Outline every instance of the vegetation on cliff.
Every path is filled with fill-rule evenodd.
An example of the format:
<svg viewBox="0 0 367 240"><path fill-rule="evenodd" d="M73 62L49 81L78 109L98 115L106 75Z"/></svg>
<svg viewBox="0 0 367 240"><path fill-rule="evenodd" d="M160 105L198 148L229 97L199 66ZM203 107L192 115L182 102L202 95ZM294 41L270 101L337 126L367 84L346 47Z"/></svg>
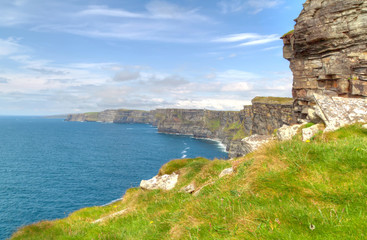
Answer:
<svg viewBox="0 0 367 240"><path fill-rule="evenodd" d="M294 100L292 98L280 97L255 97L252 101L252 103L256 103L271 104L292 104Z"/></svg>
<svg viewBox="0 0 367 240"><path fill-rule="evenodd" d="M200 158L171 161L162 167L159 174L163 174L175 172L180 174L179 182L173 190L169 191L154 190L146 191L136 188L129 189L122 200L108 206L87 208L78 211L63 219L52 221L46 221L22 228L11 239L366 239L367 215L367 206L365 197L367 193L367 130L358 125L353 125L331 133L317 135L309 142L302 142L297 135L290 141L272 143L256 152L243 157L227 161L216 160L212 161ZM193 182L199 188L204 186L197 196L182 192L181 188ZM217 177L222 170L232 166L235 170L233 174L221 178ZM103 219L96 223L92 222Z"/></svg>

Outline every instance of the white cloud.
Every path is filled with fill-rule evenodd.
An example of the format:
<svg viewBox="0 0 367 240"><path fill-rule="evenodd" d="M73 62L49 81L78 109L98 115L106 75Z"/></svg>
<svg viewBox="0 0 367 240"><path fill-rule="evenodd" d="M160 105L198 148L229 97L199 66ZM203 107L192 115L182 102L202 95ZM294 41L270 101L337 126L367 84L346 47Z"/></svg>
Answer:
<svg viewBox="0 0 367 240"><path fill-rule="evenodd" d="M134 71L128 70L130 69L125 69L125 70L117 72L114 77L113 80L118 82L122 82L126 81L135 80L139 78L140 76L140 72Z"/></svg>
<svg viewBox="0 0 367 240"><path fill-rule="evenodd" d="M239 99L217 98L203 98L205 99L191 100L179 100L176 105L176 107L181 108L192 108L201 109L220 110L232 110L237 111L243 109L243 106L252 103L248 100Z"/></svg>
<svg viewBox="0 0 367 240"><path fill-rule="evenodd" d="M203 15L199 14L197 9L187 9L171 3L166 1L161 1L155 0L150 2L145 6L146 10L145 12L134 12L128 11L124 9L113 9L106 6L100 6L96 5L88 6L87 9L81 11L76 14L79 16L100 16L111 17L130 18L153 19L159 20L160 19L182 20L185 21L206 21L210 19Z"/></svg>
<svg viewBox="0 0 367 240"><path fill-rule="evenodd" d="M275 34L267 35L262 35L254 33L240 33L238 34L233 34L217 38L212 41L215 42L230 43L239 42L243 42L239 44L236 46L245 46L260 45L280 40L280 35Z"/></svg>
<svg viewBox="0 0 367 240"><path fill-rule="evenodd" d="M242 33L238 34L233 34L226 36L218 38L213 40L215 42L235 42L252 39L258 39L263 37L264 36L254 33Z"/></svg>
<svg viewBox="0 0 367 240"><path fill-rule="evenodd" d="M122 9L111 9L106 6L101 6L93 5L88 7L86 7L88 8L77 13L77 15L82 16L102 16L115 17L134 18L144 18L144 15L127 11Z"/></svg>
<svg viewBox="0 0 367 240"><path fill-rule="evenodd" d="M275 41L279 41L281 40L279 35L274 34L272 35L264 36L264 38L247 42L239 44L238 46L245 46L260 45L273 42Z"/></svg>
<svg viewBox="0 0 367 240"><path fill-rule="evenodd" d="M243 11L249 11L256 14L256 13L260 12L265 9L269 8L273 8L283 3L283 1L281 0L223 0L218 2L218 5L220 9L223 14L238 12Z"/></svg>
<svg viewBox="0 0 367 240"><path fill-rule="evenodd" d="M222 87L222 91L229 92L233 92L248 91L252 89L252 88L249 83L245 82L238 82L234 83L231 83L226 85Z"/></svg>

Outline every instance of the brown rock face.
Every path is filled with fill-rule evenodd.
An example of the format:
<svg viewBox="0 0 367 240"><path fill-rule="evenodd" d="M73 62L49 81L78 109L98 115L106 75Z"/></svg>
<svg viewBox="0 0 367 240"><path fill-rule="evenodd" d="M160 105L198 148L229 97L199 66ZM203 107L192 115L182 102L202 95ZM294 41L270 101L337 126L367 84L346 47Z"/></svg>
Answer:
<svg viewBox="0 0 367 240"><path fill-rule="evenodd" d="M293 96L295 99L295 110L300 118L306 117L308 108L314 105L313 97L313 93L324 95L357 98L367 98L367 1L363 0L307 0L300 15L296 20L295 28L293 33L283 37L284 43L284 57L290 61L290 67L293 73Z"/></svg>

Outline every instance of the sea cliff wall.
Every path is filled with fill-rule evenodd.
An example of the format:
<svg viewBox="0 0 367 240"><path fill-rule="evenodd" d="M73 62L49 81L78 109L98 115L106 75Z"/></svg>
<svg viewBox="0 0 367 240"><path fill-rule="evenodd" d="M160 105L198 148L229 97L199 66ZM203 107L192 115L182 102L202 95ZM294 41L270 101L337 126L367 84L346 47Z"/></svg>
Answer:
<svg viewBox="0 0 367 240"><path fill-rule="evenodd" d="M157 127L159 132L163 133L189 135L199 138L208 138L218 140L225 144L230 157L236 157L248 153L243 147L242 139L253 134L264 135L271 135L275 129L279 128L285 124L290 125L296 121L292 113L293 104L293 100L289 98L259 97L252 100L252 105L244 106L244 109L240 111L216 111L201 109L159 109L148 111L119 109L117 110L107 110L100 112L93 112L81 114L71 114L64 120L69 121L88 121L118 123L140 123L151 124Z"/></svg>
<svg viewBox="0 0 367 240"><path fill-rule="evenodd" d="M308 111L315 103L313 100L313 94L354 98L367 98L367 40L366 36L367 32L367 1L361 0L307 0L304 4L304 9L296 20L296 24L293 32L291 32L283 37L284 45L284 57L290 61L290 67L293 73L293 96L295 100L295 110L300 118L306 118Z"/></svg>

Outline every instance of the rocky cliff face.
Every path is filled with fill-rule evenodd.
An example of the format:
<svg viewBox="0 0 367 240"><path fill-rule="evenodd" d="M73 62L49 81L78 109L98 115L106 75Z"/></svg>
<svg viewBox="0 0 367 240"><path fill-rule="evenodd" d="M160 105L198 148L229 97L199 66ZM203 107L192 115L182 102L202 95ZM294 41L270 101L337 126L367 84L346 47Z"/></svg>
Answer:
<svg viewBox="0 0 367 240"><path fill-rule="evenodd" d="M153 111L130 110L122 109L116 110L106 110L101 112L97 112L80 114L71 114L67 116L66 121L78 121L83 122L85 121L96 122L123 123L144 123L156 125L156 119Z"/></svg>
<svg viewBox="0 0 367 240"><path fill-rule="evenodd" d="M257 97L252 100L252 115L253 113L252 122L252 134L265 135L269 135L273 134L274 130L279 128L283 126L284 124L289 125L296 123L296 119L294 115L293 108L293 99L289 98L263 97Z"/></svg>
<svg viewBox="0 0 367 240"><path fill-rule="evenodd" d="M228 145L232 140L239 140L245 137L244 124L244 119L240 112L230 111L214 111L198 109L161 109L157 115L158 121L157 127L159 132L189 135L200 138L208 138L221 140L224 144Z"/></svg>
<svg viewBox="0 0 367 240"><path fill-rule="evenodd" d="M292 108L293 100L289 98L258 97L252 101L253 105L245 106L243 110L239 111L215 111L200 109L158 109L150 111L130 110L107 110L97 113L74 114L67 116L66 121L92 121L118 123L142 123L151 124L158 127L158 132L174 134L191 135L198 138L207 138L220 140L227 148L230 157L234 157L243 155L247 153L241 140L253 134L264 135L271 135L275 129L279 128L284 124L291 125L295 120L292 113Z"/></svg>
<svg viewBox="0 0 367 240"><path fill-rule="evenodd" d="M367 1L363 0L307 0L300 15L296 20L294 32L283 37L284 43L284 57L290 61L290 67L293 73L294 78L293 85L293 96L295 99L295 110L301 118L305 118L309 107L314 105L313 97L313 93L324 95L357 98L367 98Z"/></svg>

